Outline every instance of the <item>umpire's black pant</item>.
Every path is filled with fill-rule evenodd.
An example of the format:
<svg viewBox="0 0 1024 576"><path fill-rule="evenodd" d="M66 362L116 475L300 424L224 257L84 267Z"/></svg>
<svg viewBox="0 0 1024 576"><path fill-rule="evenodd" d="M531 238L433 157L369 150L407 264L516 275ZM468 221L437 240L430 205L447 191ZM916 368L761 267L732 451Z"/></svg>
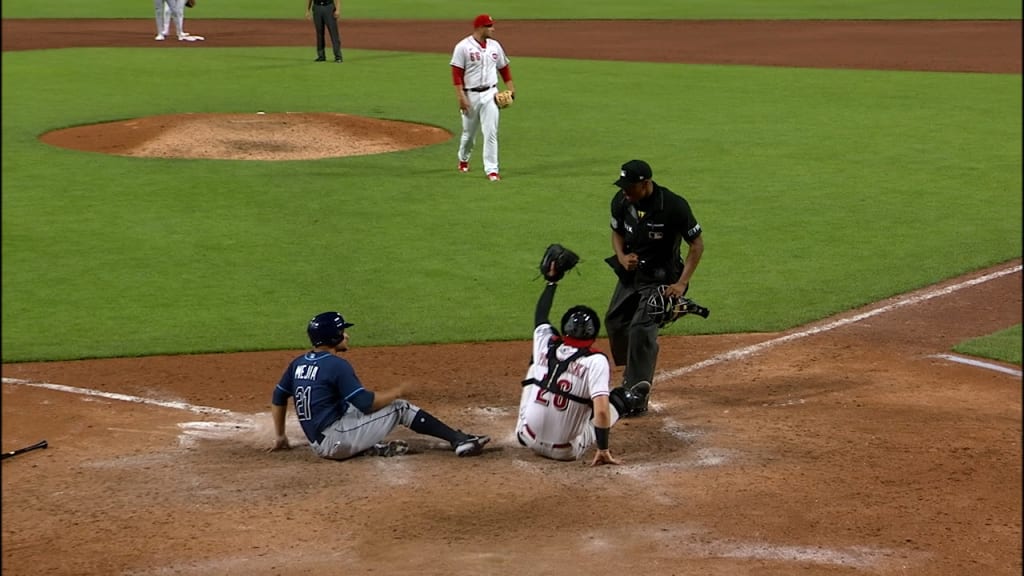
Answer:
<svg viewBox="0 0 1024 576"><path fill-rule="evenodd" d="M623 384L628 390L641 380L652 383L659 351L658 337L659 327L651 318L647 311L646 302L650 295L659 288L657 284L628 285L618 281L605 317L605 325L615 366L625 366Z"/></svg>
<svg viewBox="0 0 1024 576"><path fill-rule="evenodd" d="M342 57L339 31L337 21L334 16L334 4L323 5L315 4L313 6L312 20L316 31L316 41L317 57L321 59L325 58L325 35L324 31L325 27L330 35L332 42L333 53L336 59Z"/></svg>

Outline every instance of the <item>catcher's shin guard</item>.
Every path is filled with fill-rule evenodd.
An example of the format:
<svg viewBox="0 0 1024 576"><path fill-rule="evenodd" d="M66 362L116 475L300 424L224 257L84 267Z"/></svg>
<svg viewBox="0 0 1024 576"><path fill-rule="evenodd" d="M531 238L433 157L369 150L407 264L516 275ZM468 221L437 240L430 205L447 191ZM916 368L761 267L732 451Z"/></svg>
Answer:
<svg viewBox="0 0 1024 576"><path fill-rule="evenodd" d="M628 416L631 410L630 403L626 396L627 394L626 390L620 386L611 390L609 394L609 402L613 409L616 410L618 418L623 418Z"/></svg>

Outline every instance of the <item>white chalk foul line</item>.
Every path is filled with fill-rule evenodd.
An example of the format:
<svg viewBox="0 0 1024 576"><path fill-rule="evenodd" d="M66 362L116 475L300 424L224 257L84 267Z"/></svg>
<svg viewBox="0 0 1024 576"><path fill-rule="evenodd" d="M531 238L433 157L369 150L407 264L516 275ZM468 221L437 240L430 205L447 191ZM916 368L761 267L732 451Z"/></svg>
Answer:
<svg viewBox="0 0 1024 576"><path fill-rule="evenodd" d="M659 373L656 377L663 381L718 364L744 358L761 352L777 345L836 329L851 324L900 308L922 302L996 279L1022 270L1022 265L1016 265L939 289L929 290L919 294L903 297L883 306L849 317L833 321L756 344L717 355L706 360L684 367Z"/></svg>
<svg viewBox="0 0 1024 576"><path fill-rule="evenodd" d="M972 366L978 367L1008 374L1018 377L1022 377L1022 371L1020 370L1006 367L988 362L980 361L975 359L948 354L937 354L930 357L943 359Z"/></svg>
<svg viewBox="0 0 1024 576"><path fill-rule="evenodd" d="M227 416L240 416L232 411L218 408L194 405L178 401L159 400L117 393L106 392L64 385L5 377L1 380L5 384L13 384L37 387L58 391L122 401L150 405L187 411L199 414L205 414Z"/></svg>

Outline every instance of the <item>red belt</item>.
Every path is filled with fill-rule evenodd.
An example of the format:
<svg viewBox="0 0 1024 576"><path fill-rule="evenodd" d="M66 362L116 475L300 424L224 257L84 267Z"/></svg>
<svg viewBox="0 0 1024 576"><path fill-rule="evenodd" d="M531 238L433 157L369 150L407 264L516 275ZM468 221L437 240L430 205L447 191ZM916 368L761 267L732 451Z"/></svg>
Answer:
<svg viewBox="0 0 1024 576"><path fill-rule="evenodd" d="M560 443L558 444L551 444L552 448L557 449L571 448L573 444L569 443ZM537 439L536 435L528 425L524 423L524 430L531 438L535 440Z"/></svg>

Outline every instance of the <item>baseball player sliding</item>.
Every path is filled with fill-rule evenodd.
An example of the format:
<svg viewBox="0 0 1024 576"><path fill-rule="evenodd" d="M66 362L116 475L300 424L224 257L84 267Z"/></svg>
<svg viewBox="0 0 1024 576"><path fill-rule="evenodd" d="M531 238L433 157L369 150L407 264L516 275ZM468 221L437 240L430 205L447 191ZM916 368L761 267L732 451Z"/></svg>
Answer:
<svg viewBox="0 0 1024 576"><path fill-rule="evenodd" d="M494 21L488 14L480 14L473 22L474 32L456 44L450 64L462 121L462 130L458 152L459 172L469 172L470 155L474 146L478 130L483 133L483 164L484 172L490 181L500 181L498 149L499 108L495 101L499 74L514 99L515 89L511 74L508 58L501 44L492 37Z"/></svg>
<svg viewBox="0 0 1024 576"><path fill-rule="evenodd" d="M557 286L565 271L575 265L577 258L574 253L557 244L548 248L541 263L541 269L547 281L536 305L532 361L523 384L516 433L519 442L537 454L551 459L567 461L577 460L595 443L596 449L591 465L620 464L609 452L609 431L618 419L619 409L612 404L616 395L609 391L610 368L608 358L592 347L600 329L600 320L596 311L586 306L573 306L561 318L561 335L556 331L548 318ZM564 254L569 253L567 264Z"/></svg>
<svg viewBox="0 0 1024 576"><path fill-rule="evenodd" d="M470 434L454 429L419 407L401 398L405 386L375 392L364 387L351 364L339 355L350 348L347 328L353 326L338 313L331 311L318 314L308 324L307 333L313 348L290 362L272 393L272 418L276 436L271 451L291 448L285 432L286 410L289 398L293 399L296 416L314 452L324 459L343 460L360 455L393 456L404 454L408 448L407 442L400 440L385 441L385 437L399 424L417 433L444 439L458 457L478 456L490 440L488 436Z"/></svg>

